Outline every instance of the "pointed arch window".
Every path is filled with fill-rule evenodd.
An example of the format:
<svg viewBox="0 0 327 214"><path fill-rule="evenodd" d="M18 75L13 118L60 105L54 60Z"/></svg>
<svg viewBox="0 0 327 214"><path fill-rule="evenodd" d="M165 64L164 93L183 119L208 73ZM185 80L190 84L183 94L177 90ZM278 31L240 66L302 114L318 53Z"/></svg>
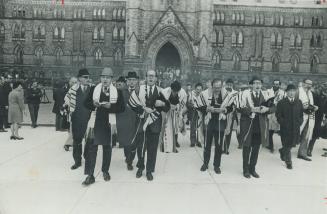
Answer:
<svg viewBox="0 0 327 214"><path fill-rule="evenodd" d="M20 29L19 25L15 23L13 27L13 37L18 38L20 38Z"/></svg>
<svg viewBox="0 0 327 214"><path fill-rule="evenodd" d="M23 64L23 58L24 54L23 49L21 46L17 46L14 51L14 57L15 55L14 62L16 64Z"/></svg>
<svg viewBox="0 0 327 214"><path fill-rule="evenodd" d="M116 25L113 30L113 40L118 40L118 29Z"/></svg>
<svg viewBox="0 0 327 214"><path fill-rule="evenodd" d="M310 61L310 72L313 73L318 73L318 69L319 61L317 56L313 55Z"/></svg>
<svg viewBox="0 0 327 214"><path fill-rule="evenodd" d="M105 19L106 13L105 9L102 9L102 19Z"/></svg>
<svg viewBox="0 0 327 214"><path fill-rule="evenodd" d="M97 17L97 10L95 9L93 9L93 18L96 19Z"/></svg>
<svg viewBox="0 0 327 214"><path fill-rule="evenodd" d="M296 47L302 47L302 38L300 34L297 34L295 44Z"/></svg>
<svg viewBox="0 0 327 214"><path fill-rule="evenodd" d="M238 47L243 47L243 41L244 39L243 34L244 33L240 32L238 33L237 44Z"/></svg>
<svg viewBox="0 0 327 214"><path fill-rule="evenodd" d="M291 58L291 73L298 73L299 71L299 59L297 55L293 55Z"/></svg>
<svg viewBox="0 0 327 214"><path fill-rule="evenodd" d="M61 39L65 39L65 28L63 26L61 29L61 36L60 34Z"/></svg>
<svg viewBox="0 0 327 214"><path fill-rule="evenodd" d="M54 37L55 39L59 38L59 30L57 26L54 28Z"/></svg>
<svg viewBox="0 0 327 214"><path fill-rule="evenodd" d="M112 19L117 19L117 9L115 7L112 14Z"/></svg>
<svg viewBox="0 0 327 214"><path fill-rule="evenodd" d="M232 15L232 20L235 25L236 22L236 14L234 12Z"/></svg>
<svg viewBox="0 0 327 214"><path fill-rule="evenodd" d="M121 19L124 20L126 15L126 12L125 8L122 8L121 13Z"/></svg>
<svg viewBox="0 0 327 214"><path fill-rule="evenodd" d="M125 39L125 29L123 26L120 30L119 35L120 40L124 41Z"/></svg>
<svg viewBox="0 0 327 214"><path fill-rule="evenodd" d="M313 33L310 40L310 47L316 47L317 41L316 40L317 38L316 33Z"/></svg>
<svg viewBox="0 0 327 214"><path fill-rule="evenodd" d="M317 46L318 48L322 48L322 35L320 32L317 36L316 42L317 40Z"/></svg>
<svg viewBox="0 0 327 214"><path fill-rule="evenodd" d="M282 41L283 43L282 39L282 36L280 32L277 34L277 47L280 48L282 47Z"/></svg>
<svg viewBox="0 0 327 214"><path fill-rule="evenodd" d="M63 52L61 48L57 48L55 54L56 59L55 57L55 63L58 64L60 64L62 61Z"/></svg>
<svg viewBox="0 0 327 214"><path fill-rule="evenodd" d="M233 70L235 71L239 71L241 68L240 57L236 52L233 56Z"/></svg>
<svg viewBox="0 0 327 214"><path fill-rule="evenodd" d="M42 62L43 58L43 49L41 47L37 47L35 50L35 59L37 64L40 64Z"/></svg>
<svg viewBox="0 0 327 214"><path fill-rule="evenodd" d="M295 47L295 35L292 33L290 37L290 47Z"/></svg>
<svg viewBox="0 0 327 214"><path fill-rule="evenodd" d="M93 40L97 40L98 38L98 29L96 26L93 31Z"/></svg>
<svg viewBox="0 0 327 214"><path fill-rule="evenodd" d="M232 40L232 47L235 47L237 44L237 37L236 32L232 32L232 38L231 36Z"/></svg>
<svg viewBox="0 0 327 214"><path fill-rule="evenodd" d="M122 55L123 57L121 50L119 49L118 48L114 54L114 64L117 65L121 65L122 63Z"/></svg>
<svg viewBox="0 0 327 214"><path fill-rule="evenodd" d="M217 50L214 54L212 59L213 63L213 68L218 70L219 68L220 70L221 59L220 55L218 51Z"/></svg>
<svg viewBox="0 0 327 214"><path fill-rule="evenodd" d="M244 13L241 13L240 18L241 23L244 24L245 22L245 20Z"/></svg>
<svg viewBox="0 0 327 214"><path fill-rule="evenodd" d="M274 57L273 55L272 62L272 72L279 72L279 62L280 64L279 58L276 54Z"/></svg>
<svg viewBox="0 0 327 214"><path fill-rule="evenodd" d="M100 29L100 40L104 40L105 35L105 31L103 25Z"/></svg>
<svg viewBox="0 0 327 214"><path fill-rule="evenodd" d="M276 46L276 34L274 32L271 34L270 41L270 46L273 48L277 47Z"/></svg>
<svg viewBox="0 0 327 214"><path fill-rule="evenodd" d="M103 54L100 48L98 48L94 53L95 60L95 64L101 64L102 60Z"/></svg>

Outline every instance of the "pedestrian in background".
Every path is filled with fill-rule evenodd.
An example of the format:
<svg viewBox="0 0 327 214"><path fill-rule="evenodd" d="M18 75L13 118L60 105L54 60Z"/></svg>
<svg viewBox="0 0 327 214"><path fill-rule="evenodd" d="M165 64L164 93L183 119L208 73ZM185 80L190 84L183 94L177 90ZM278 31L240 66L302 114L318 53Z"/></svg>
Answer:
<svg viewBox="0 0 327 214"><path fill-rule="evenodd" d="M38 87L38 83L37 81L33 81L30 88L28 89L27 90L26 100L30 114L31 120L31 126L32 128L36 128L37 127L37 123L39 108L41 102L42 92L40 88Z"/></svg>

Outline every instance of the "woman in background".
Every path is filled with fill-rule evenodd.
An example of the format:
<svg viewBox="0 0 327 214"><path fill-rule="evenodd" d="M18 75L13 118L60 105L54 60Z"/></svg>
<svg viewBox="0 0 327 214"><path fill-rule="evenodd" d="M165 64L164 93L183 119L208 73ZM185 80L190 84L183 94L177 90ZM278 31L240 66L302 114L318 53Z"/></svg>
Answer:
<svg viewBox="0 0 327 214"><path fill-rule="evenodd" d="M11 123L11 130L12 134L10 138L10 139L15 140L22 140L23 138L19 136L18 132L19 126L19 124L23 122L23 113L25 112L24 97L24 93L23 89L22 84L21 82L14 82L13 85L13 90L10 92L8 100L9 102L8 118L8 122Z"/></svg>

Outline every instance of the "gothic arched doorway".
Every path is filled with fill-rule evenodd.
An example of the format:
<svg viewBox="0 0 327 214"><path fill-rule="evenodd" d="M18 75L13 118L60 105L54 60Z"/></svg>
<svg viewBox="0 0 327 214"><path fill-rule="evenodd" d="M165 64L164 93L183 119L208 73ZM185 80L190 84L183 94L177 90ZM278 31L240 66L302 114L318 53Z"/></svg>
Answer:
<svg viewBox="0 0 327 214"><path fill-rule="evenodd" d="M177 49L172 43L168 42L162 46L158 52L156 57L155 64L155 69L157 73L159 78L162 82L162 86L165 87L174 80L176 79L180 79L181 75L181 58L179 53Z"/></svg>

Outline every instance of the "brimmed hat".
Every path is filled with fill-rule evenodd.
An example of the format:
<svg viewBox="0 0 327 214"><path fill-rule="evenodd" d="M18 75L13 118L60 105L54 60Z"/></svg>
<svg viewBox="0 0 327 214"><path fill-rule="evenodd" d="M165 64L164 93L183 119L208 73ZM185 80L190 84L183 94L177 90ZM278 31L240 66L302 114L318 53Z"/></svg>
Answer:
<svg viewBox="0 0 327 214"><path fill-rule="evenodd" d="M126 79L133 78L139 79L139 77L135 71L131 71L127 73L129 74L126 76Z"/></svg>
<svg viewBox="0 0 327 214"><path fill-rule="evenodd" d="M230 83L233 84L235 82L230 78L226 80L226 84Z"/></svg>
<svg viewBox="0 0 327 214"><path fill-rule="evenodd" d="M296 90L297 89L295 85L291 84L289 84L286 89L286 91L292 90Z"/></svg>
<svg viewBox="0 0 327 214"><path fill-rule="evenodd" d="M81 68L83 69L80 69L78 73L78 77L87 76L85 75L89 76L90 75L87 69L85 68Z"/></svg>
<svg viewBox="0 0 327 214"><path fill-rule="evenodd" d="M112 77L113 76L113 72L111 68L107 67L105 68L104 68L101 74L101 76L111 76Z"/></svg>

